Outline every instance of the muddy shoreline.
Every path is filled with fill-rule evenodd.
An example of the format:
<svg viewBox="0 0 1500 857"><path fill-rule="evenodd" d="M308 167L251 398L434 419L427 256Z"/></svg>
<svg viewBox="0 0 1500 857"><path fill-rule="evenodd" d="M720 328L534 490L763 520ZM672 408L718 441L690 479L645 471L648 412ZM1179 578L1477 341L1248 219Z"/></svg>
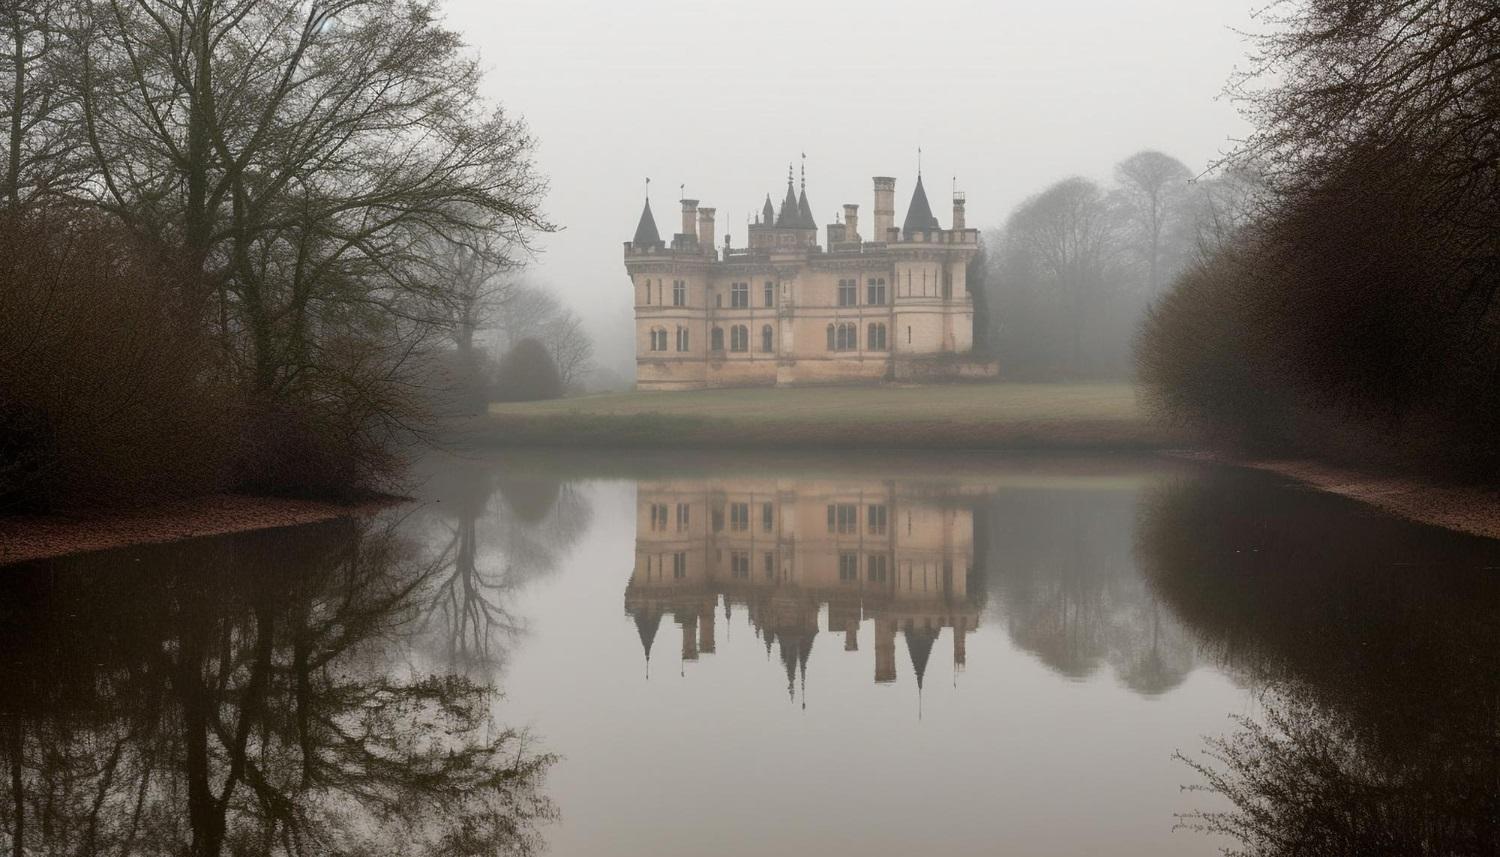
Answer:
<svg viewBox="0 0 1500 857"><path fill-rule="evenodd" d="M1304 459L1243 459L1206 452L1179 452L1172 455L1184 459L1256 469L1277 474L1313 488L1357 501L1403 519L1485 538L1500 539L1500 489L1459 484L1429 483L1405 477L1350 469Z"/></svg>
<svg viewBox="0 0 1500 857"><path fill-rule="evenodd" d="M300 525L338 518L367 516L401 501L397 498L384 498L354 505L342 505L329 502L222 494L130 509L91 510L43 515L0 516L0 566L21 562L130 546L170 542L198 537Z"/></svg>

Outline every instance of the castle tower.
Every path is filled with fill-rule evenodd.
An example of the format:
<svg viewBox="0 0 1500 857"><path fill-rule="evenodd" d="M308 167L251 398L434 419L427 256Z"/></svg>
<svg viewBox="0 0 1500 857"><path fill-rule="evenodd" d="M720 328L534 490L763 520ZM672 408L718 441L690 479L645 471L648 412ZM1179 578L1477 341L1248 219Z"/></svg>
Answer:
<svg viewBox="0 0 1500 857"><path fill-rule="evenodd" d="M874 229L872 237L874 241L887 241L889 230L894 227L894 207L895 177L873 177L874 193Z"/></svg>

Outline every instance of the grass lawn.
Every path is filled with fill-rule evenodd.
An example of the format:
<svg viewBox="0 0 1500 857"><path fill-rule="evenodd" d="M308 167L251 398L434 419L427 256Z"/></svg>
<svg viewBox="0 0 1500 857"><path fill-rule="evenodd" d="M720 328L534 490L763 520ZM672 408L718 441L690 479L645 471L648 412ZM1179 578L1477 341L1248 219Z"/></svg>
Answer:
<svg viewBox="0 0 1500 857"><path fill-rule="evenodd" d="M993 383L975 384L722 389L679 392L629 392L532 403L495 404L474 429L476 441L505 445L742 446L973 449L1136 449L1166 447L1174 440L1148 422L1138 405L1133 386L1124 383L1054 384Z"/></svg>

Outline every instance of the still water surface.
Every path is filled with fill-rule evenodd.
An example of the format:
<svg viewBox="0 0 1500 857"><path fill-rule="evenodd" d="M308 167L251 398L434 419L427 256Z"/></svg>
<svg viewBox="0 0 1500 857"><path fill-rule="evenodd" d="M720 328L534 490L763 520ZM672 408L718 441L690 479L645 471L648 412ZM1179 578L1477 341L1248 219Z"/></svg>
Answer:
<svg viewBox="0 0 1500 857"><path fill-rule="evenodd" d="M529 454L428 460L416 502L368 523L340 522L28 564L0 572L0 757L5 835L35 853L333 853L778 854L1207 854L1246 843L1276 854L1313 842L1318 853L1493 853L1500 835L1500 544L1412 525L1262 475L1153 460L891 456L850 458Z"/></svg>

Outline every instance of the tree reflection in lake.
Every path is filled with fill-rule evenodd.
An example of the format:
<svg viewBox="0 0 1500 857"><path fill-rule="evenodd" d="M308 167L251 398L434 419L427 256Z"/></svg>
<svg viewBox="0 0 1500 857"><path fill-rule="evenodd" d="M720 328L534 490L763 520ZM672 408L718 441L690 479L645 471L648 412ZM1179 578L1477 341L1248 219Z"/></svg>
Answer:
<svg viewBox="0 0 1500 857"><path fill-rule="evenodd" d="M400 665L403 646L440 570L387 528L341 521L10 567L0 579L0 669L4 829L15 854L458 854L531 853L540 843L539 827L555 813L539 786L552 757L531 752L523 735L496 727L489 715L494 689L459 674L421 674Z"/></svg>
<svg viewBox="0 0 1500 857"><path fill-rule="evenodd" d="M1275 488L1260 474L1215 472L1159 490L1146 504L1138 540L1143 569L1169 606L1188 623L1211 657L1258 689L1262 713L1238 719L1235 732L1210 741L1206 753L1184 756L1210 789L1230 799L1232 810L1189 815L1187 826L1233 835L1250 855L1493 854L1500 848L1500 545L1388 519L1324 494Z"/></svg>
<svg viewBox="0 0 1500 857"><path fill-rule="evenodd" d="M486 466L461 458L434 459L430 492L444 501L426 506L421 514L433 516L426 524L439 566L421 627L441 662L468 675L496 676L503 644L521 630L522 623L509 607L516 590L530 580L554 572L567 552L588 529L593 514L588 502L576 485L543 475L516 474L512 468Z"/></svg>

